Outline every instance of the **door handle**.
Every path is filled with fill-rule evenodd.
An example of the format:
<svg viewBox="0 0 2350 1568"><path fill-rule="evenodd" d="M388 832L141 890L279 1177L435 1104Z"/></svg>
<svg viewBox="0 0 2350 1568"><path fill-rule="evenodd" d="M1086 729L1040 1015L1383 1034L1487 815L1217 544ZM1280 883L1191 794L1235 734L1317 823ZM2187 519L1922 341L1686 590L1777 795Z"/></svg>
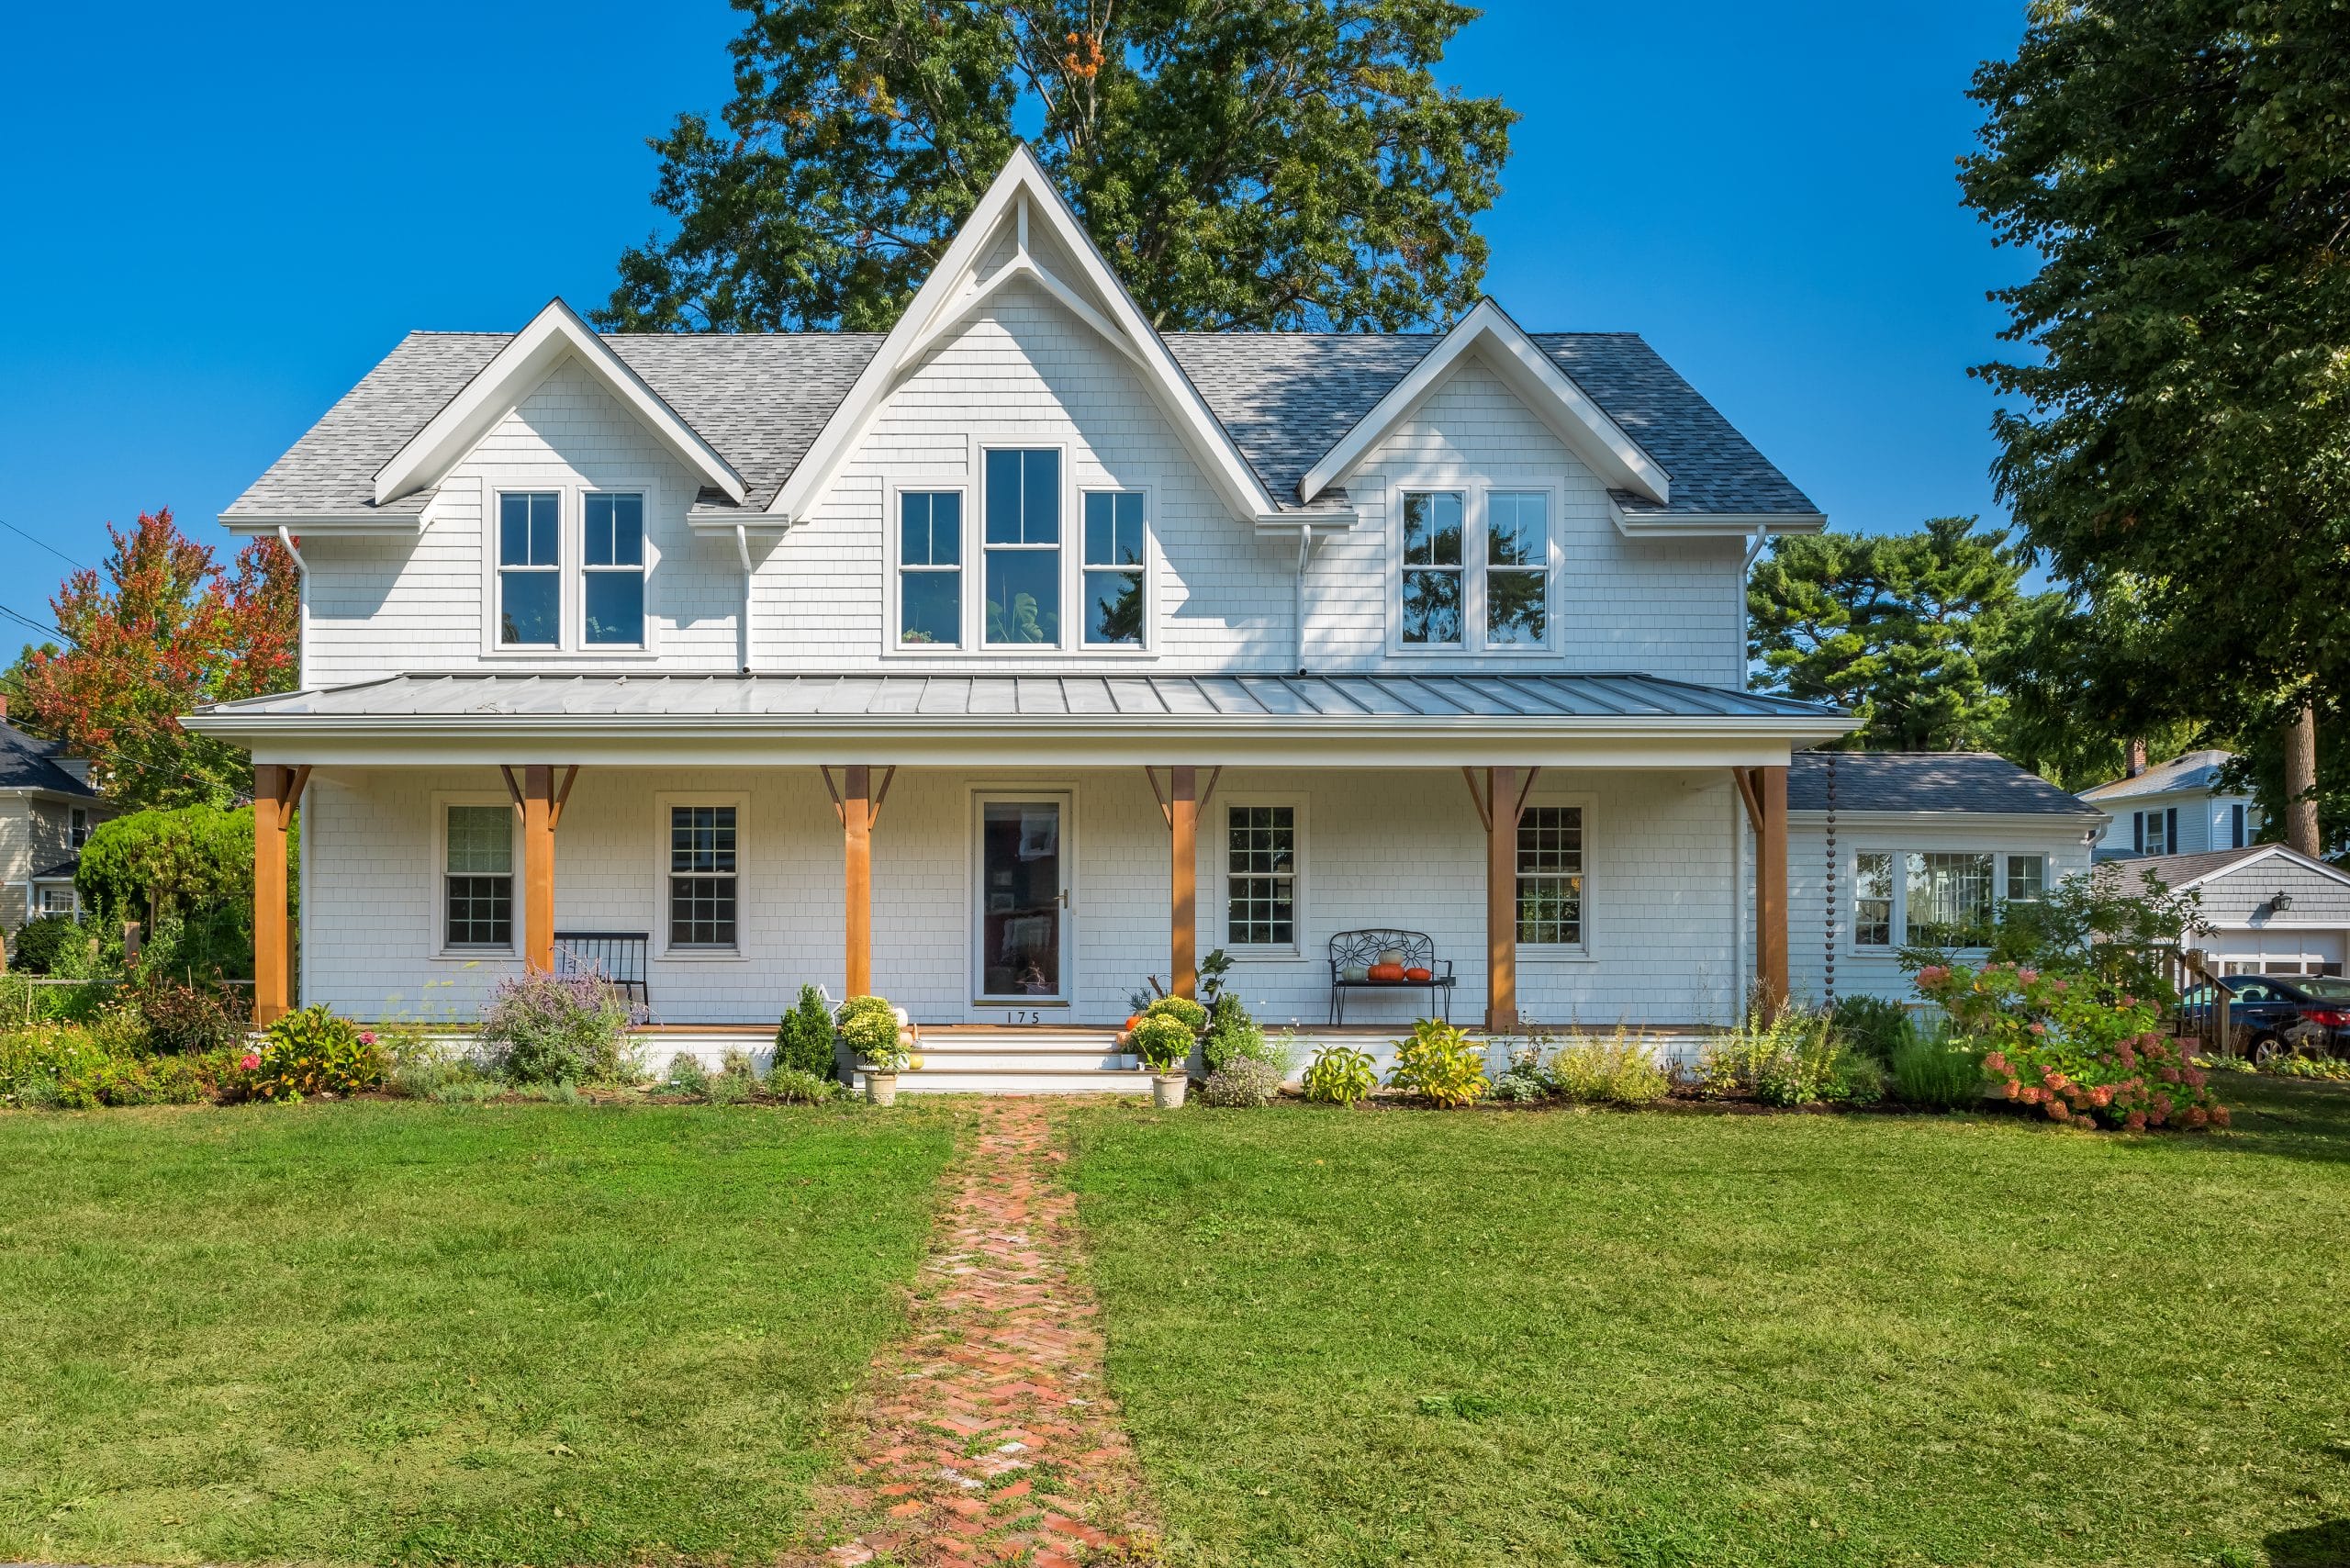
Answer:
<svg viewBox="0 0 2350 1568"><path fill-rule="evenodd" d="M1068 888L1063 888L1058 894L1058 902L1061 908L1067 910L1070 905L1069 894Z"/></svg>

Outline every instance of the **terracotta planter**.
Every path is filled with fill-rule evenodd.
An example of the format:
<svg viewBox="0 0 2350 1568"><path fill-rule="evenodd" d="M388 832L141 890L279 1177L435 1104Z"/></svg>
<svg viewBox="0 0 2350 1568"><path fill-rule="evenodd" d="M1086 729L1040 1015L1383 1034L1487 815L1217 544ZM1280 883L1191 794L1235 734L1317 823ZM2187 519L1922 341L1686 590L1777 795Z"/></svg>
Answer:
<svg viewBox="0 0 2350 1568"><path fill-rule="evenodd" d="M867 1074L867 1090L869 1102L875 1105L885 1107L893 1105L897 1091L898 1075L894 1072L887 1072L868 1070Z"/></svg>
<svg viewBox="0 0 2350 1568"><path fill-rule="evenodd" d="M1162 1110L1179 1108L1184 1104L1188 1089L1189 1078L1187 1072L1178 1071L1153 1075L1153 1094L1156 1107Z"/></svg>

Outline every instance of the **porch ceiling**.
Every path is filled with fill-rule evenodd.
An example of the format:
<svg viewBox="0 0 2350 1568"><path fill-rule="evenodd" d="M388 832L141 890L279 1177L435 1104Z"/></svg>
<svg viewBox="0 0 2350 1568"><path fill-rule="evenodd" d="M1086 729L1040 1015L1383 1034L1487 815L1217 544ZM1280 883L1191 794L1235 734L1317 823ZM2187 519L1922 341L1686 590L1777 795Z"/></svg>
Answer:
<svg viewBox="0 0 2350 1568"><path fill-rule="evenodd" d="M188 718L187 727L251 747L257 758L319 763L651 762L714 766L855 761L878 764L1110 766L1177 763L1317 766L1756 766L1785 761L1789 748L1844 734L1851 720L1838 710L1639 674L1469 674L1206 675L1055 673L676 676L491 673L412 676L211 706Z"/></svg>

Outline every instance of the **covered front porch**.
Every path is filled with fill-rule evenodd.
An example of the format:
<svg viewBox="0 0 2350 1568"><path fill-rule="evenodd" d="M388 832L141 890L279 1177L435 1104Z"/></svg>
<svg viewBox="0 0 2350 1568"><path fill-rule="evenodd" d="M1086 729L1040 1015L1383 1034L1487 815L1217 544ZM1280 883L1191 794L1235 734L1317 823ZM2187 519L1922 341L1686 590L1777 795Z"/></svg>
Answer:
<svg viewBox="0 0 2350 1568"><path fill-rule="evenodd" d="M1176 711L1162 679L1131 681L1158 710L1071 712L1072 677L993 687L968 677L960 713L874 711L899 689L869 677L859 710L749 723L709 699L808 695L805 682L498 678L400 682L402 715L334 713L360 694L324 693L215 710L197 724L250 736L258 754L257 1012L266 1017L301 999L364 1017L465 1018L499 975L564 964L576 935L633 938L654 1025L669 1030L767 1030L804 984L890 996L940 1039L945 1029L1112 1030L1150 982L1193 994L1201 955L1220 947L1235 960L1225 983L1267 1026L1329 1036L1334 972L1331 941L1365 928L1424 934L1449 995L1408 985L1348 989L1346 1031L1385 1039L1427 1013L1503 1036L1537 1028L1698 1030L1733 1020L1751 986L1784 995L1786 980L1784 733L1826 734L1840 721L1793 704L1629 678L1451 678L1441 708L1422 681L1185 680L1203 711ZM303 927L297 944L285 921L282 823L303 806ZM687 726L644 708L645 689L708 704ZM1568 678L1621 712L1566 711ZM1304 709L1267 723L1265 685ZM458 711L414 711L461 696Z"/></svg>

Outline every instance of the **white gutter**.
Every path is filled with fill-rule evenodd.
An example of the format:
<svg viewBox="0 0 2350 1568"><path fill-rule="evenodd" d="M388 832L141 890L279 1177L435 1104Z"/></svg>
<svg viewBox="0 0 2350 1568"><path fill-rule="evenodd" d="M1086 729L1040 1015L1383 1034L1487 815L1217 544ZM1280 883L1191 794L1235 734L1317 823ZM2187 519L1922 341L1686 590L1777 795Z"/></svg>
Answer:
<svg viewBox="0 0 2350 1568"><path fill-rule="evenodd" d="M1307 601L1306 580L1314 543L1314 532L1310 524L1301 524L1298 529L1298 554L1294 588L1295 668L1301 677L1306 674Z"/></svg>
<svg viewBox="0 0 2350 1568"><path fill-rule="evenodd" d="M297 612L297 680L298 686L308 667L308 648L310 617L309 586L310 577L307 565L287 525L280 522L276 530L278 540L296 564L299 579Z"/></svg>

